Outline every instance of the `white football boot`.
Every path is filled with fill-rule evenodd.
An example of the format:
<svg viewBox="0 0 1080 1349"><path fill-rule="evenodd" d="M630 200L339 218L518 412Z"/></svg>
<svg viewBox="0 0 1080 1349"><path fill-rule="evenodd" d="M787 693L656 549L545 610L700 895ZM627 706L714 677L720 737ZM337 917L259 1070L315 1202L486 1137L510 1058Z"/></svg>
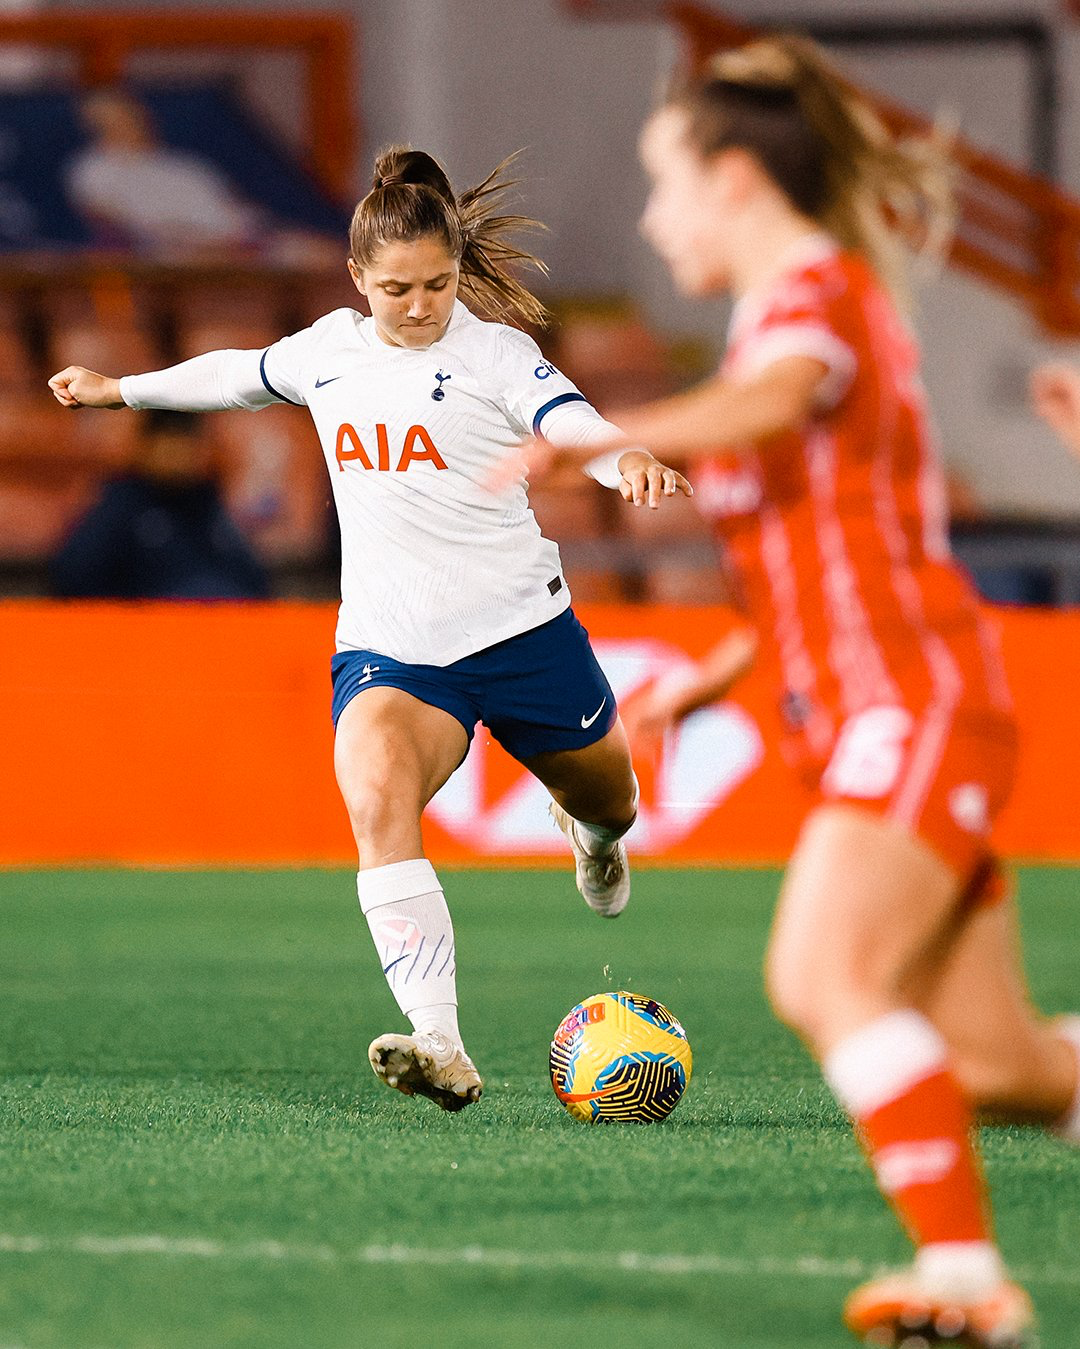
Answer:
<svg viewBox="0 0 1080 1349"><path fill-rule="evenodd" d="M474 1064L461 1046L439 1031L430 1030L409 1035L386 1034L374 1039L369 1048L369 1060L377 1077L389 1086L409 1096L419 1094L429 1098L445 1111L456 1112L477 1101L482 1094L483 1084Z"/></svg>
<svg viewBox="0 0 1080 1349"><path fill-rule="evenodd" d="M630 897L630 880L627 850L621 838L604 855L594 856L587 852L577 838L574 819L553 800L548 807L550 815L569 840L574 855L576 885L589 907L603 917L614 918L624 910Z"/></svg>

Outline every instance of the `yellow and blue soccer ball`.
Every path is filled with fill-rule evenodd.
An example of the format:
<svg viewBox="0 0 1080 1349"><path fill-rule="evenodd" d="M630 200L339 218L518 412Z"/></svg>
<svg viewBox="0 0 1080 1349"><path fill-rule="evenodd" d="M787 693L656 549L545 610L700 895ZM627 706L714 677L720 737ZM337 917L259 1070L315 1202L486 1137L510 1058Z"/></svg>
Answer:
<svg viewBox="0 0 1080 1349"><path fill-rule="evenodd" d="M663 1005L647 997L622 991L594 995L575 1006L559 1025L550 1048L550 1073L556 1096L574 1118L588 1123L613 1122L651 1123L664 1119L679 1101L691 1077L692 1055L683 1027Z"/></svg>

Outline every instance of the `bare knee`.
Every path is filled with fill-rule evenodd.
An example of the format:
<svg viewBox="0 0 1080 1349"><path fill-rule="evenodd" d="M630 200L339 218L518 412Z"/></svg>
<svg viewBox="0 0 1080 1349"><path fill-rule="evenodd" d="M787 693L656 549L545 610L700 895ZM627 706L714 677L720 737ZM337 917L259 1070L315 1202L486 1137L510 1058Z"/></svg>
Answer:
<svg viewBox="0 0 1080 1349"><path fill-rule="evenodd" d="M392 774L377 771L378 765L373 763L367 772L352 771L339 776L339 785L357 847L361 868L367 868L422 855L423 849L420 821L424 804L416 784L406 780L396 781Z"/></svg>
<svg viewBox="0 0 1080 1349"><path fill-rule="evenodd" d="M468 739L462 723L440 708L430 707L397 688L376 687L351 700L339 719L335 744L335 772L360 854L360 864L363 869L423 855L420 816L428 803L466 753Z"/></svg>
<svg viewBox="0 0 1080 1349"><path fill-rule="evenodd" d="M775 945L768 952L765 968L765 988L771 1006L778 1019L794 1031L818 1053L823 1054L846 1035L898 1006L896 983L885 970L859 959L858 952L831 952L828 962L813 958L811 952L786 950Z"/></svg>
<svg viewBox="0 0 1080 1349"><path fill-rule="evenodd" d="M374 844L384 837L402 811L402 803L394 798L386 789L384 784L368 781L351 784L343 796L353 833L359 844Z"/></svg>
<svg viewBox="0 0 1080 1349"><path fill-rule="evenodd" d="M771 951L766 958L765 973L765 989L770 1006L779 1020L812 1046L819 1044L824 1018L819 991L805 969L797 962L784 960Z"/></svg>

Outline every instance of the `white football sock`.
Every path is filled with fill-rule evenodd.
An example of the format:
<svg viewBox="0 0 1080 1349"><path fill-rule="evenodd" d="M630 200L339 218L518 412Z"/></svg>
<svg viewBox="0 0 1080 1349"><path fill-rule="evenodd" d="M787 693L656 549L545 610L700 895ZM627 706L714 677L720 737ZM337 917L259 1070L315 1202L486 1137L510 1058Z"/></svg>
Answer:
<svg viewBox="0 0 1080 1349"><path fill-rule="evenodd" d="M591 858L603 858L610 854L619 840L629 831L636 819L636 811L639 798L639 787L635 774L634 781L634 814L626 825L617 829L611 829L582 821L574 817L574 832L580 845Z"/></svg>
<svg viewBox="0 0 1080 1349"><path fill-rule="evenodd" d="M1062 1138L1075 1144L1080 1144L1080 1087L1068 1111L1055 1127L1055 1132ZM1080 1016L1061 1016L1055 1020L1054 1027L1058 1033L1073 1049L1080 1061Z"/></svg>
<svg viewBox="0 0 1080 1349"><path fill-rule="evenodd" d="M461 1045L457 1011L455 943L452 923L440 883L429 860L420 857L358 872L357 890L362 912L366 917L388 984L399 1006L418 1032L436 1030Z"/></svg>

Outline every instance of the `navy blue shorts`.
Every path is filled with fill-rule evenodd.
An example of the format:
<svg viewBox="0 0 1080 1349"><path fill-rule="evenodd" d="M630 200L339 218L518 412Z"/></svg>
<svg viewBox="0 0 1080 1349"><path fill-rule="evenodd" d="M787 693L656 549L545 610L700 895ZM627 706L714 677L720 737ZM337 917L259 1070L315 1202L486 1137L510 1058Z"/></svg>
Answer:
<svg viewBox="0 0 1080 1349"><path fill-rule="evenodd" d="M587 633L570 608L545 624L498 643L444 667L403 664L373 651L353 650L337 653L332 659L333 702L332 713L335 725L348 702L367 688L386 686L401 689L427 704L444 709L461 723L471 741L476 722L483 722L503 747L519 762L542 753L584 748L604 737L616 720L615 696L591 649Z"/></svg>

